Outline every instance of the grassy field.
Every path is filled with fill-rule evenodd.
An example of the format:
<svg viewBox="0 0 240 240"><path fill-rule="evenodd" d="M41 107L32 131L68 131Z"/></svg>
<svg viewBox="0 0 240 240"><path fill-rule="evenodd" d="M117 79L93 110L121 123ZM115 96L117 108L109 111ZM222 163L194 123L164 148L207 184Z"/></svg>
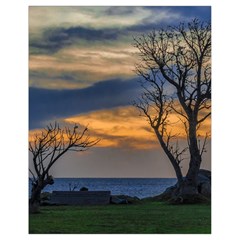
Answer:
<svg viewBox="0 0 240 240"><path fill-rule="evenodd" d="M41 213L32 215L29 218L29 233L97 233L133 233L137 234L152 233L166 233L171 234L200 233L207 234L211 233L211 206L206 204L196 205L171 205L159 202L147 202L147 203L132 205L118 205L96 206L50 206L41 207Z"/></svg>

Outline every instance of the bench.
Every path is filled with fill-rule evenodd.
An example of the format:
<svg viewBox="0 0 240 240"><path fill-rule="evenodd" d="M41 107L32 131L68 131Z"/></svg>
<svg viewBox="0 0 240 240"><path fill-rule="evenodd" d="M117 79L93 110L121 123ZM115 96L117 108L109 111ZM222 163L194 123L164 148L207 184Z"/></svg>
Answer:
<svg viewBox="0 0 240 240"><path fill-rule="evenodd" d="M109 191L53 191L51 196L50 203L55 204L74 205L105 205L110 203L110 196L111 192Z"/></svg>

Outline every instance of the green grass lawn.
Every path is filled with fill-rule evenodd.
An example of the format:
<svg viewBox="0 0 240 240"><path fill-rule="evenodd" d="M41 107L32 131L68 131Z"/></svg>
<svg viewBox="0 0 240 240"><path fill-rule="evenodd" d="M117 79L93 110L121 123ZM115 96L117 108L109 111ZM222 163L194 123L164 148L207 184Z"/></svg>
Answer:
<svg viewBox="0 0 240 240"><path fill-rule="evenodd" d="M150 233L169 233L181 234L188 233L200 233L211 234L211 207L209 204L187 205L171 205L160 202L145 202L147 203L132 205L118 205L96 206L49 206L41 207L41 213L30 215L29 220L29 233L97 233L133 233L137 234Z"/></svg>

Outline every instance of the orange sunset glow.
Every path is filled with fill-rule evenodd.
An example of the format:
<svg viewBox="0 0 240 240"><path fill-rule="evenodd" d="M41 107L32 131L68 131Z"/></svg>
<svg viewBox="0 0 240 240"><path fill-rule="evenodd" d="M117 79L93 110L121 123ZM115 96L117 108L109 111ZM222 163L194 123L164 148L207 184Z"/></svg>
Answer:
<svg viewBox="0 0 240 240"><path fill-rule="evenodd" d="M139 116L139 111L135 107L131 106L115 108L106 110L101 110L79 115L69 117L61 120L62 123L66 122L71 125L78 124L84 126L88 126L89 129L93 138L99 138L100 142L98 143L98 147L114 147L125 148L123 147L138 149L146 149L159 148L159 144L156 137L154 132L149 125L146 118L142 116ZM171 135L175 135L182 139L186 139L186 135L184 127L177 114L170 114L169 120L172 124L169 125L167 130ZM201 126L198 131L199 137L205 137L205 133L210 133L211 124L211 120L207 119ZM41 133L41 129L29 131L29 137L31 141L34 137L34 135Z"/></svg>

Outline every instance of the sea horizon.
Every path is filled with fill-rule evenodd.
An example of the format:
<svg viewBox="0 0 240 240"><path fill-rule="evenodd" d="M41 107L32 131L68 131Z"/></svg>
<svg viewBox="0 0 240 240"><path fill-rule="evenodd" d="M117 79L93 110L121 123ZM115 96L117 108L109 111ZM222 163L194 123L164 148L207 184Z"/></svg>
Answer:
<svg viewBox="0 0 240 240"><path fill-rule="evenodd" d="M142 198L155 196L160 194L167 188L176 184L177 180L176 178L54 178L54 185L48 185L44 190L45 192L60 191L79 191L83 187L87 188L90 191L95 191L104 190L111 191L111 195L126 195L134 197ZM31 181L29 181L29 194L31 191Z"/></svg>

